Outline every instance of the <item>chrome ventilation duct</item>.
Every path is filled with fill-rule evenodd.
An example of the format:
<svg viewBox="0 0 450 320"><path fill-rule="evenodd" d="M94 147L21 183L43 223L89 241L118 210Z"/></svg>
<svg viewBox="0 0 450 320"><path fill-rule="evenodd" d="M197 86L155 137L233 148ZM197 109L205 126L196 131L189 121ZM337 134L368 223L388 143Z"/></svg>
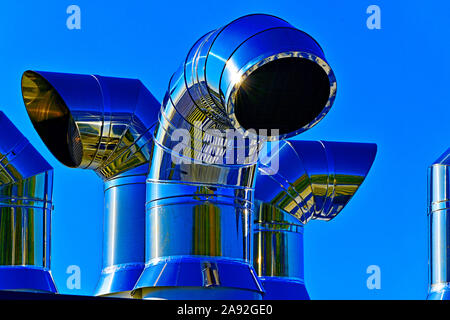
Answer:
<svg viewBox="0 0 450 320"><path fill-rule="evenodd" d="M0 111L0 290L7 290L41 292L56 293L56 288L50 270L50 237L52 197L53 169L4 114Z"/></svg>
<svg viewBox="0 0 450 320"><path fill-rule="evenodd" d="M429 281L428 300L450 300L450 147L430 166L428 174L428 182L429 186L428 199L429 205L428 209L429 233Z"/></svg>
<svg viewBox="0 0 450 320"><path fill-rule="evenodd" d="M135 288L146 299L259 299L263 290L252 265L252 202L258 152L266 140L284 139L309 129L321 120L330 109L336 95L336 81L320 47L310 36L277 17L259 14L242 17L200 38L190 50L185 61L171 79L161 110L147 183L146 226L146 267Z"/></svg>
<svg viewBox="0 0 450 320"><path fill-rule="evenodd" d="M93 75L80 75L59 73L27 71L22 78L22 92L26 108L33 125L48 148L59 161L67 166L75 168L92 169L103 179L105 191L103 257L103 269L96 291L96 295L112 295L129 297L132 290L144 266L145 206L145 182L148 171L153 136L152 131L157 120L160 104L139 80L108 77Z"/></svg>
<svg viewBox="0 0 450 320"><path fill-rule="evenodd" d="M266 291L263 299L309 299L304 281L303 236L303 226L312 219L331 220L342 210L363 182L375 158L377 148L376 144L318 141L302 141L291 140L281 142L269 156L261 157L255 187L254 246L254 267L263 284Z"/></svg>

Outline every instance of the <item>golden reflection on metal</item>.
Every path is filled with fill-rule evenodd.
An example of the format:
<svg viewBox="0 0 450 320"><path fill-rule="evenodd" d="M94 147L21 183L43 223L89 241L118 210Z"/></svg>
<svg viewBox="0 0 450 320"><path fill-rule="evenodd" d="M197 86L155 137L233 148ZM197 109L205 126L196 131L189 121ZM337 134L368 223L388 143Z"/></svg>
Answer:
<svg viewBox="0 0 450 320"><path fill-rule="evenodd" d="M65 165L70 167L94 170L104 180L105 196L103 245L103 268L95 293L97 295L112 295L130 297L130 292L144 267L145 197L145 180L149 166L153 143L152 131L157 120L160 104L139 80L89 75L71 74L37 71L26 71L22 78L22 89L25 106L35 128L46 145L56 158ZM60 114L56 114L56 120L52 118L51 110L61 110Z"/></svg>
<svg viewBox="0 0 450 320"><path fill-rule="evenodd" d="M314 164L319 167L324 166L319 170L316 168L312 170L304 167L302 156L297 153L292 145L294 141L284 143L284 147L288 148L292 148L291 154L296 158L295 167L298 167L298 172L289 169L283 170L273 173L271 167L260 166L259 171L277 185L271 198L264 201L269 204L275 206L297 218L303 224L307 223L310 219L329 220L336 216L348 202L358 189L364 180L368 170L366 172L362 171L357 174L335 174L334 162L321 162L319 154L315 155L318 157ZM362 150L363 154L367 151ZM294 143L302 143L298 141ZM300 147L297 151L301 151ZM368 165L372 165L368 161Z"/></svg>
<svg viewBox="0 0 450 320"><path fill-rule="evenodd" d="M0 110L0 254L0 290L27 290L50 292L57 292L50 273L50 225L52 205L51 201L52 193L53 169L37 151L32 146L8 118Z"/></svg>
<svg viewBox="0 0 450 320"><path fill-rule="evenodd" d="M105 111L95 109L87 111L69 110L61 96L49 82L37 72L26 71L22 79L22 89L25 105L33 124L43 140L55 156L63 163L71 167L92 168L105 179L109 178L148 162L150 157L149 142L151 146L151 134L146 135L147 128L133 114L125 112L111 113L105 116ZM48 134L61 134L67 136L65 141L53 147L49 144ZM70 159L66 160L59 155L60 150L66 147L64 142L67 142ZM62 124L56 125L55 120L65 124L64 132L57 132L56 128Z"/></svg>
<svg viewBox="0 0 450 320"><path fill-rule="evenodd" d="M27 72L24 76L22 83L22 88L23 98L32 121L39 124L39 123L54 119L63 118L67 116L69 112L64 102L56 91L46 80L35 73Z"/></svg>
<svg viewBox="0 0 450 320"><path fill-rule="evenodd" d="M255 230L253 258L254 267L259 277L287 277L303 279L303 259L297 259L303 255L302 250L303 225L288 214L276 207L264 202L256 201L255 206Z"/></svg>
<svg viewBox="0 0 450 320"><path fill-rule="evenodd" d="M23 180L18 180L14 183L0 184L0 265L32 265L46 267L46 254L43 246L45 239L44 229L45 219L43 213L42 202L38 197L45 188L45 181L47 178L47 173L40 174ZM5 174L6 170L0 165L0 172Z"/></svg>
<svg viewBox="0 0 450 320"><path fill-rule="evenodd" d="M81 162L82 137L75 122L64 101L56 90L51 86L49 82L42 77L37 73L30 71L23 73L22 82L22 93L24 102L28 113L33 125L47 146L57 159L71 167L77 167ZM59 145L58 141L64 143L64 146Z"/></svg>
<svg viewBox="0 0 450 320"><path fill-rule="evenodd" d="M319 57L311 53L296 51L290 51L273 55L261 60L243 72L241 71L238 73L236 68L231 60L227 63L227 67L231 67L229 71L230 83L235 83L229 87L229 91L225 93L225 98L228 102L225 107L227 113L231 119L231 123L237 128L243 129L238 120L235 113L236 99L240 87L245 88L246 83L245 81L251 73L268 63L281 59L288 58L295 58L306 59L314 62L321 67L328 77L330 82L330 88L328 100L322 111L306 126L290 133L289 136L297 135L304 131L313 127L324 118L331 108L336 97L337 89L337 83L333 71L326 61ZM274 142L281 137L273 137L267 136L268 140L274 140Z"/></svg>
<svg viewBox="0 0 450 320"><path fill-rule="evenodd" d="M220 208L212 203L205 202L199 205L194 205L193 212L194 227L192 243L193 249L193 254L207 256L222 256L221 237L221 213ZM202 187L199 189L206 189L207 194L215 194L207 188ZM196 199L195 195L192 199Z"/></svg>

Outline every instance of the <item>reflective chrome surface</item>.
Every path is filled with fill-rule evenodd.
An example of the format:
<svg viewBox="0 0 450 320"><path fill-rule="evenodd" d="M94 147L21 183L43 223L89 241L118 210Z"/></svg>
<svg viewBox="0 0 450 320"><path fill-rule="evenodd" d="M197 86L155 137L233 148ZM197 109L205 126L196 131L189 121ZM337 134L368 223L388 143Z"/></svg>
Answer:
<svg viewBox="0 0 450 320"><path fill-rule="evenodd" d="M256 189L255 198L269 203L292 215L305 225L310 219L329 220L335 217L353 196L365 178L374 160L377 148L376 144L320 141L304 141L290 140L280 142L278 148L274 148L275 152L268 156L261 157L257 184L265 187ZM279 167L275 172L272 166L273 161L279 161Z"/></svg>
<svg viewBox="0 0 450 320"><path fill-rule="evenodd" d="M15 290L49 292L57 292L50 271L50 235L52 200L53 169L11 122L4 113L0 112L0 290Z"/></svg>
<svg viewBox="0 0 450 320"><path fill-rule="evenodd" d="M152 259L146 263L146 269L139 282L153 284L150 286L146 286L142 291L142 296L146 299L186 299L193 300L200 299L204 300L219 299L261 299L260 292L262 289L259 281L252 267L247 263L239 259L226 259L222 257L218 258L211 256L194 255L190 256L182 255L184 256L167 256L161 259L160 258Z"/></svg>
<svg viewBox="0 0 450 320"><path fill-rule="evenodd" d="M308 300L309 298L305 285L304 280L303 239L303 225L299 221L289 214L272 205L259 200L255 199L254 232L254 257L253 261L255 269L266 291L262 299L269 300ZM256 188L263 188L263 186L257 184Z"/></svg>
<svg viewBox="0 0 450 320"><path fill-rule="evenodd" d="M164 278L154 283L152 275L156 273L155 259L165 261L174 257L196 259L200 256L217 261L219 278L227 270L221 270L222 261L247 264L247 274L241 273L234 275L238 279L252 278L254 272L252 266L252 231L251 227L252 195L258 153L266 139L271 140L288 137L309 129L323 118L332 105L336 92L336 83L333 72L326 62L321 48L312 38L279 18L267 15L257 14L240 18L219 29L210 32L198 40L188 53L185 61L172 77L162 106L148 178L146 229L146 267L135 289L142 289L143 298L168 297L158 289L160 283L168 283ZM259 298L262 291L259 285L244 288L220 279L216 285L228 293L209 298L227 298L229 291L234 289L236 295L242 294L242 290L254 291ZM191 294L209 289L198 281L195 289L181 288L183 284L168 281L178 287L178 298L189 298ZM188 142L182 141L183 152L178 152L174 149L180 145L175 129L184 129L190 137ZM226 135L226 129L234 129L238 135L247 139L244 145L236 145L233 138ZM160 276L169 279L174 276L165 271ZM193 271L200 278L200 268ZM279 132L267 132L271 129L279 129ZM262 133L254 130L267 130Z"/></svg>
<svg viewBox="0 0 450 320"><path fill-rule="evenodd" d="M96 291L96 295L110 295L129 296L144 266L145 206L145 181L148 171L153 143L153 131L161 105L139 80L107 77L95 75L82 75L32 71L26 71L22 78L22 92L27 111L34 126L48 148L59 161L70 167L93 169L105 182L104 232L103 253L103 269Z"/></svg>
<svg viewBox="0 0 450 320"><path fill-rule="evenodd" d="M260 298L262 290L251 264L251 200L250 189L245 188L193 185L173 182L159 183L149 180L147 188L146 245L146 266L136 286L136 292L141 292L143 298L167 298L172 289L163 287L177 287L177 299L190 299L194 296L205 299L227 299L234 297ZM214 271L205 272L200 266L211 264ZM213 294L209 293L214 286L221 290ZM212 272L214 276L209 281L205 280ZM196 287L189 291L187 287ZM193 262L192 266L187 262Z"/></svg>
<svg viewBox="0 0 450 320"><path fill-rule="evenodd" d="M96 295L108 295L112 294L130 297L130 293L144 268L145 254L145 200L146 178L148 170L148 163L136 168L125 172L105 181L105 200L103 237L103 270L96 291Z"/></svg>
<svg viewBox="0 0 450 320"><path fill-rule="evenodd" d="M429 205L428 209L429 229L429 290L427 299L432 300L450 300L450 204L450 147L430 166L428 174L428 180L429 188L428 197Z"/></svg>
<svg viewBox="0 0 450 320"><path fill-rule="evenodd" d="M149 152L152 140L152 134L151 130L157 119L160 104L139 80L108 77L93 75L83 75L33 71L26 71L22 78L22 94L27 111L34 126L44 142L57 159L67 166L93 169L102 177L106 179L148 162L150 157Z"/></svg>
<svg viewBox="0 0 450 320"><path fill-rule="evenodd" d="M280 142L277 146L267 146L273 150L269 156L261 157L255 187L254 248L254 256L253 263L266 291L263 299L309 299L304 282L303 235L303 225L311 219L329 220L335 217L345 206L360 186L373 163L377 148L375 144L319 141L300 141L293 140Z"/></svg>
<svg viewBox="0 0 450 320"><path fill-rule="evenodd" d="M189 52L185 61L170 80L168 93L163 102L161 135L164 129L169 136L171 128L185 128L192 131L194 126L201 132L210 129L236 128L241 131L252 129L280 129L280 138L295 135L310 128L319 122L331 108L336 92L336 82L333 72L326 62L323 51L313 38L279 18L269 15L255 14L242 17L221 28L210 32L198 40Z"/></svg>

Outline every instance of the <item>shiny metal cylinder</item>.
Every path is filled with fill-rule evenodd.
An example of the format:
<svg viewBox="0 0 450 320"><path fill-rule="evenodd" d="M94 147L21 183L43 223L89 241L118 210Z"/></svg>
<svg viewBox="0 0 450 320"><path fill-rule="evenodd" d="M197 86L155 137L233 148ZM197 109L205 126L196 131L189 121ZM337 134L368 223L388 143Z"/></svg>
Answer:
<svg viewBox="0 0 450 320"><path fill-rule="evenodd" d="M158 174L161 179L147 179L146 228L146 266L135 288L137 293L145 299L261 299L262 288L251 264L251 195L252 189L247 187L231 186L209 183L197 183L188 180L173 181L178 174L173 172L186 170L186 167L167 170L168 166L162 166L160 172L156 173L156 166L152 165L149 176ZM202 177L205 181L214 177L215 169L219 171L224 178L230 182L240 175L234 170L245 172L253 169L231 168L224 167L220 170L211 166L210 175ZM241 179L251 179L252 175L243 175ZM206 168L201 168L199 172L206 172ZM168 157L171 153L164 152Z"/></svg>
<svg viewBox="0 0 450 320"><path fill-rule="evenodd" d="M278 299L287 300L309 299L304 280L303 235L303 225L313 219L330 220L342 211L363 182L374 161L377 148L376 144L320 141L287 140L279 143L269 143L260 159L255 185L254 248L254 267L266 291L263 299L274 300Z"/></svg>
<svg viewBox="0 0 450 320"><path fill-rule="evenodd" d="M286 138L309 129L321 120L330 109L336 95L336 81L320 47L313 38L279 18L270 15L256 14L237 19L223 27L210 32L198 40L190 50L185 61L172 77L162 105L158 128L155 133L151 169L148 176L147 205L146 267L135 289L142 291L142 297L151 299L172 297L172 292L178 292L177 299L204 298L209 299L260 298L263 291L252 266L252 194L258 154L265 141ZM246 142L240 144L227 134L231 131ZM179 131L184 129L189 141L179 141Z"/></svg>
<svg viewBox="0 0 450 320"><path fill-rule="evenodd" d="M254 234L254 257L253 261L255 269L266 291L263 297L266 300L309 300L309 296L305 286L304 275L303 236L304 229L303 224L289 214L271 205L255 199Z"/></svg>
<svg viewBox="0 0 450 320"><path fill-rule="evenodd" d="M428 210L429 232L429 279L428 300L450 300L450 202L450 149L447 149L430 167L428 173L428 186L429 184L428 195L429 205Z"/></svg>
<svg viewBox="0 0 450 320"><path fill-rule="evenodd" d="M35 71L26 71L22 78L22 92L27 111L35 128L49 149L58 160L69 167L92 169L104 180L105 188L103 259L103 268L95 294L109 296L132 297L131 292L143 268L144 263L145 211L145 182L148 171L153 143L153 131L161 105L139 80L108 77L93 75L82 75Z"/></svg>
<svg viewBox="0 0 450 320"><path fill-rule="evenodd" d="M56 293L56 288L50 270L51 216L52 202L53 169L10 121L4 113L0 112L0 290L7 290L41 292Z"/></svg>
<svg viewBox="0 0 450 320"><path fill-rule="evenodd" d="M250 251L249 245L251 202L246 199L250 197L247 193L252 191L227 188L173 184L159 185L155 183L150 185L147 191L149 196L157 197L147 204L147 227L148 231L147 261L164 257L178 256L182 254L214 257L222 256L232 259L245 261L249 259ZM162 198L157 195L171 194L180 196ZM155 224L154 221L164 221L160 224Z"/></svg>
<svg viewBox="0 0 450 320"><path fill-rule="evenodd" d="M185 195L167 199L159 199L147 204L147 217L146 268L136 286L142 286L142 297L146 299L158 298L193 299L260 299L261 286L249 262L251 253L251 203L241 195L234 195L234 190L212 190L205 186L185 186L182 191ZM173 195L180 187L179 185L169 186L163 191ZM149 193L156 189L161 193L161 188L149 188ZM223 195L230 193L228 198Z"/></svg>
<svg viewBox="0 0 450 320"><path fill-rule="evenodd" d="M145 254L144 240L145 234L145 211L146 179L148 168L148 163L136 168L125 172L105 181L104 217L103 248L103 269L96 290L96 295L135 298L140 296L131 296L131 290L141 273L144 268Z"/></svg>
<svg viewBox="0 0 450 320"><path fill-rule="evenodd" d="M312 219L323 220L330 220L340 213L356 192L366 177L374 161L378 145L370 143L357 143L341 142L288 140L277 143L275 148L269 144L268 148L274 148L272 152L264 152L260 158L256 183L255 198L273 205L290 214L304 224Z"/></svg>

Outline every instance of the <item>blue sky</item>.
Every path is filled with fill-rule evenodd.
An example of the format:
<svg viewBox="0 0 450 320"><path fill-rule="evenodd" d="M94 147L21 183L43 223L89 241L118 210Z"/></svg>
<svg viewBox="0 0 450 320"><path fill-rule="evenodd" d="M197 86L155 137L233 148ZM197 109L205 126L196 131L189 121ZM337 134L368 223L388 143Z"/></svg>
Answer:
<svg viewBox="0 0 450 320"><path fill-rule="evenodd" d="M169 78L197 38L239 16L251 13L267 13L277 15L310 34L319 41L337 77L338 93L334 107L321 123L299 137L300 139L369 142L378 143L378 155L368 178L349 204L336 219L330 222L312 221L305 229L305 270L307 287L313 299L424 299L427 291L427 261L426 178L427 166L449 147L449 112L447 75L450 70L450 50L448 21L449 3L442 1L303 1L299 0L287 1L178 1L89 1L85 0L31 1L0 2L0 107L55 168L55 179L52 251L52 271L61 293L92 294L101 269L103 188L100 179L91 171L69 169L58 163L44 146L28 119L21 97L20 84L21 74L28 69L139 78L160 101L165 92ZM66 26L66 9L71 3L81 7L81 30L68 30ZM366 26L366 8L373 3L381 8L381 30L369 30ZM82 273L81 289L69 290L66 285L66 268L71 265L79 265ZM377 264L381 270L381 290L368 290L366 268Z"/></svg>

